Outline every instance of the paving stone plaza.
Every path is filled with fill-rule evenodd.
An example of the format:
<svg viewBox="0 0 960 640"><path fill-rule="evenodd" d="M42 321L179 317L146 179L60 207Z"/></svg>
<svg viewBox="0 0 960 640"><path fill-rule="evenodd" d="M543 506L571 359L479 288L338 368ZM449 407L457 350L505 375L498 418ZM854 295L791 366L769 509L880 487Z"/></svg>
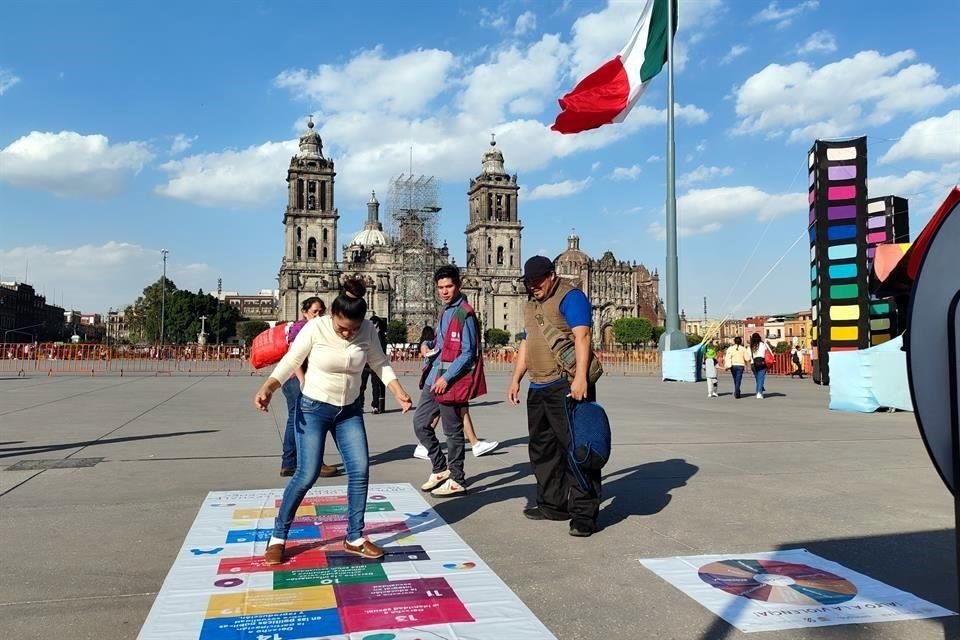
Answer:
<svg viewBox="0 0 960 640"><path fill-rule="evenodd" d="M520 516L535 487L527 459L524 409L504 403L507 376L490 375L490 392L471 412L480 435L503 443L493 454L465 461L469 494L445 502L424 496L443 518L559 639L568 640L656 638L682 640L711 640L747 637L641 565L639 559L718 553L747 553L802 548L946 608L956 609L952 500L930 464L911 413L859 415L827 411L826 390L805 381L776 378L768 381L769 398L733 400L727 380L721 379L721 398L708 400L702 385L663 383L655 379L611 376L602 380L599 393L614 426L614 455L604 471L603 530L587 540L569 537L565 523L527 521ZM206 494L211 491L279 488L280 429L284 418L284 400L276 398L269 415L253 410L252 399L261 377L193 376L66 376L0 378L0 535L6 552L0 566L0 625L11 638L135 639ZM414 444L410 416L401 415L389 401L387 414L365 416L372 458L371 482L420 484L429 472L427 463L411 458ZM769 632L761 637L785 639L919 640L960 637L960 626L957 617ZM343 476L319 481L322 486L346 484ZM406 389L415 390L415 380L404 377Z"/></svg>

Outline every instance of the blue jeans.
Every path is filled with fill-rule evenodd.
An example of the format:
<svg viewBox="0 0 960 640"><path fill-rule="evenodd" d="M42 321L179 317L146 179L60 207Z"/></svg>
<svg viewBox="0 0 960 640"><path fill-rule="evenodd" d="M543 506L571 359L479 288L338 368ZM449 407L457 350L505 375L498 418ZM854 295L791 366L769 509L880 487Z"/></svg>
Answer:
<svg viewBox="0 0 960 640"><path fill-rule="evenodd" d="M741 385L744 372L744 366L731 366L730 369L733 378L734 390L735 395L739 396L741 392Z"/></svg>
<svg viewBox="0 0 960 640"><path fill-rule="evenodd" d="M357 403L341 407L314 400L301 394L297 412L295 429L299 459L297 469L286 487L276 520L273 535L278 538L286 539L297 510L306 494L319 477L323 456L324 443L328 432L332 434L342 457L348 480L348 519L347 540L356 540L362 536L369 478L369 465L368 446L362 414L362 407Z"/></svg>
<svg viewBox="0 0 960 640"><path fill-rule="evenodd" d="M288 414L283 438L281 468L292 469L297 468L297 449L295 431L296 412L301 392L299 381L294 375L284 383L281 388L288 408Z"/></svg>
<svg viewBox="0 0 960 640"><path fill-rule="evenodd" d="M756 384L756 393L761 394L765 392L765 388L764 384L767 371L766 367L758 368L754 367L754 372Z"/></svg>

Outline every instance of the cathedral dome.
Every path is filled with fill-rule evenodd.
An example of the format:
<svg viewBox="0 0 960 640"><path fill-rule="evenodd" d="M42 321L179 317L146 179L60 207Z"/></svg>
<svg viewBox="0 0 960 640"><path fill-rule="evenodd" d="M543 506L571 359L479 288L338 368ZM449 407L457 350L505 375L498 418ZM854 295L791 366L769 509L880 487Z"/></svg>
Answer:
<svg viewBox="0 0 960 640"><path fill-rule="evenodd" d="M383 231L378 229L373 229L367 228L356 234L353 239L352 244L366 247L381 246L387 245L387 240Z"/></svg>
<svg viewBox="0 0 960 640"><path fill-rule="evenodd" d="M322 151L322 141L319 133L314 130L315 125L311 116L307 122L308 131L301 135L299 141L299 151L298 156L301 158L323 158Z"/></svg>
<svg viewBox="0 0 960 640"><path fill-rule="evenodd" d="M504 158L502 152L497 148L495 139L491 139L490 148L484 155L482 163L482 173L485 175L506 175L504 167Z"/></svg>
<svg viewBox="0 0 960 640"><path fill-rule="evenodd" d="M556 258L555 263L558 268L558 273L571 273L570 268L578 269L588 264L590 260L589 256L580 250L579 245L579 237L573 234L568 237L568 248Z"/></svg>

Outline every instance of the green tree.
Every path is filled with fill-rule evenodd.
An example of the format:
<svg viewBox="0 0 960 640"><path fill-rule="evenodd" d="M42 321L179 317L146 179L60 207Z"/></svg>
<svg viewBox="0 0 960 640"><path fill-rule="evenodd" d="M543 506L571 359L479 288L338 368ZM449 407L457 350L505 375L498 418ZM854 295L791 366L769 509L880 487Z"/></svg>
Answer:
<svg viewBox="0 0 960 640"><path fill-rule="evenodd" d="M520 342L525 339L525 332L520 332L514 335L514 337L516 342Z"/></svg>
<svg viewBox="0 0 960 640"><path fill-rule="evenodd" d="M649 341L653 333L653 328L650 322L645 318L627 317L616 319L613 324L614 338L617 343L624 345L635 346Z"/></svg>
<svg viewBox="0 0 960 640"><path fill-rule="evenodd" d="M652 329L651 339L658 343L660 338L665 331L665 327L659 326L653 326Z"/></svg>
<svg viewBox="0 0 960 640"><path fill-rule="evenodd" d="M508 344L510 340L510 335L508 331L496 328L491 328L486 332L485 341L488 346L504 346Z"/></svg>
<svg viewBox="0 0 960 640"><path fill-rule="evenodd" d="M388 344L404 344L408 342L408 327L404 321L397 319L393 319L388 321L387 332L387 340Z"/></svg>
<svg viewBox="0 0 960 640"><path fill-rule="evenodd" d="M685 334L688 346L698 345L702 341L703 337L699 335L695 334Z"/></svg>
<svg viewBox="0 0 960 640"><path fill-rule="evenodd" d="M254 338L259 334L268 329L269 325L265 322L260 320L252 320L250 321L244 321L236 323L236 329L237 337L244 346L249 346Z"/></svg>

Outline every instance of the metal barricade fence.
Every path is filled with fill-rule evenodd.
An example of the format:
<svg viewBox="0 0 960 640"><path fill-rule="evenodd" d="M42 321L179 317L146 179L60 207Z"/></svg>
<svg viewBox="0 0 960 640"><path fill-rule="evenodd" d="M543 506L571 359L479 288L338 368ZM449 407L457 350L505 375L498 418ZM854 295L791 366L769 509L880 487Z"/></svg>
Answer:
<svg viewBox="0 0 960 640"><path fill-rule="evenodd" d="M55 343L28 344L22 343L0 343L0 373L35 374L130 374L269 375L272 367L255 370L249 365L247 349L238 345L144 346ZM661 352L639 350L635 351L606 351L597 353L608 376L655 376L661 373ZM511 374L517 354L512 348L487 349L484 356L485 371L492 374ZM417 375L422 368L422 358L414 351L400 349L391 351L391 365L398 374ZM769 370L770 375L790 375L794 368L789 353L774 354L776 362ZM803 362L804 373L810 373L811 365L808 355ZM722 366L724 353L720 351L717 363Z"/></svg>

